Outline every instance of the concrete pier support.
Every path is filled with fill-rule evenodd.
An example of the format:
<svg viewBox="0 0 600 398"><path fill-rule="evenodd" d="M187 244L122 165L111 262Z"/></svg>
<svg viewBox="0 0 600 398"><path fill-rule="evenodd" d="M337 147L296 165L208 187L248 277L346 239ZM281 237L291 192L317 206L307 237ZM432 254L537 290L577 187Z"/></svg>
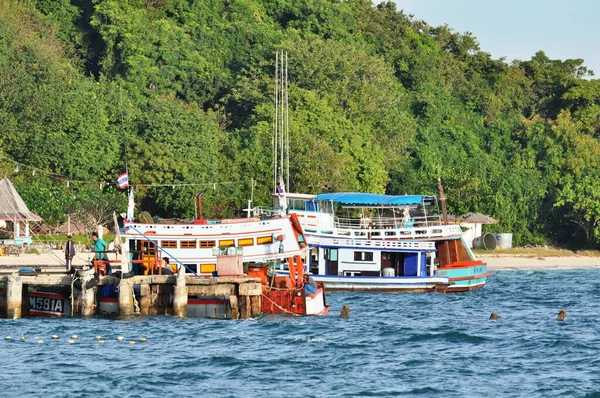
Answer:
<svg viewBox="0 0 600 398"><path fill-rule="evenodd" d="M233 295L231 295L229 299L231 311L231 319L239 319L240 314L239 313L239 309L238 300L237 296Z"/></svg>
<svg viewBox="0 0 600 398"><path fill-rule="evenodd" d="M95 301L96 287L86 289L84 283L82 293L82 297L81 316L85 317L94 316L96 307Z"/></svg>
<svg viewBox="0 0 600 398"><path fill-rule="evenodd" d="M141 284L140 287L140 298L139 302L140 312L141 315L148 315L151 304L151 289L149 284Z"/></svg>
<svg viewBox="0 0 600 398"><path fill-rule="evenodd" d="M157 315L158 313L158 302L160 286L161 285L153 284L150 287L151 292L150 297L150 304L148 310L149 315Z"/></svg>
<svg viewBox="0 0 600 398"><path fill-rule="evenodd" d="M173 305L173 315L179 317L186 318L187 316L188 288L187 290L185 271L180 268L177 274L177 278L176 283L174 288Z"/></svg>
<svg viewBox="0 0 600 398"><path fill-rule="evenodd" d="M81 279L81 286L80 305L79 307L80 311L80 315L86 317L94 315L96 310L95 301L96 291L97 291L95 283L90 283L90 281L94 279L94 268L82 270L78 270L78 275Z"/></svg>
<svg viewBox="0 0 600 398"><path fill-rule="evenodd" d="M240 295L239 299L240 315L242 319L245 319L250 318L251 314L251 307L250 296L246 295Z"/></svg>
<svg viewBox="0 0 600 398"><path fill-rule="evenodd" d="M7 289L6 296L6 317L10 319L17 319L22 317L22 303L23 285L21 277L17 275L11 275L7 277L6 288Z"/></svg>
<svg viewBox="0 0 600 398"><path fill-rule="evenodd" d="M239 285L240 304L239 305L241 316L243 319L251 317L259 316L262 312L261 304L262 292L262 288L261 284L257 283L243 283Z"/></svg>
<svg viewBox="0 0 600 398"><path fill-rule="evenodd" d="M251 316L254 317L260 316L262 312L261 307L261 296L250 296L251 310Z"/></svg>
<svg viewBox="0 0 600 398"><path fill-rule="evenodd" d="M121 280L119 287L119 316L123 317L132 315L134 311L133 304L133 285L131 280L123 279L125 280Z"/></svg>

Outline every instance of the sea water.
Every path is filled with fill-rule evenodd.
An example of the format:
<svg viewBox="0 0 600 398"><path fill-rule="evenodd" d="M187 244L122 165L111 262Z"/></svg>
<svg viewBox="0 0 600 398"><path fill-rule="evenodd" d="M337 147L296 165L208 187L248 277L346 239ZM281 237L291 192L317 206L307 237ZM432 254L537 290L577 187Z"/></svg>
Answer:
<svg viewBox="0 0 600 398"><path fill-rule="evenodd" d="M327 298L332 313L322 317L265 316L259 319L235 320L178 319L164 316L123 319L40 319L0 320L0 397L350 397L373 396L508 397L600 396L600 270L546 270L540 271L497 271L482 291L452 294L330 293ZM338 315L343 304L351 307L350 318L342 319ZM559 322L555 318L561 309L567 310L567 321ZM498 321L488 320L492 311L500 316ZM75 334L80 337L72 345L67 342ZM103 345L94 336L103 336Z"/></svg>

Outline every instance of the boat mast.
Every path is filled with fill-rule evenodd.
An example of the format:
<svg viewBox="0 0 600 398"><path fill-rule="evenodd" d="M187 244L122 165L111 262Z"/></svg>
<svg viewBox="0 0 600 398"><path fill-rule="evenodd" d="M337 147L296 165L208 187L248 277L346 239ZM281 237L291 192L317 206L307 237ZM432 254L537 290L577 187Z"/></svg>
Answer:
<svg viewBox="0 0 600 398"><path fill-rule="evenodd" d="M275 94L274 98L275 106L274 136L273 145L273 191L279 196L280 204L283 213L285 214L287 207L285 192L286 184L289 188L289 121L288 112L289 108L288 87L288 55L282 51L276 52L275 77Z"/></svg>
<svg viewBox="0 0 600 398"><path fill-rule="evenodd" d="M274 191L276 191L278 183L283 182L289 189L289 171L290 167L289 152L290 150L289 145L289 104L288 63L288 54L281 51L276 53L275 77L275 93L274 97L275 109L274 134L273 151L274 156L273 163L273 167Z"/></svg>
<svg viewBox="0 0 600 398"><path fill-rule="evenodd" d="M288 69L288 55L289 54L285 53L285 126L286 158L286 164L287 162L286 171L286 185L289 190L290 188L290 180L289 182L290 173L289 169L290 167L290 163L289 158L290 152L289 121L289 92Z"/></svg>
<svg viewBox="0 0 600 398"><path fill-rule="evenodd" d="M439 200L441 204L442 210L442 224L444 225L448 225L448 218L446 204L446 198L444 194L444 190L442 185L441 183L441 179L442 178L438 177L438 182Z"/></svg>
<svg viewBox="0 0 600 398"><path fill-rule="evenodd" d="M278 67L279 63L279 52L276 53L275 74L275 88L274 97L275 113L274 128L273 151L273 192L276 192L277 188L278 170L278 124L279 116L278 118L279 86L278 88L279 79L278 77L279 71Z"/></svg>

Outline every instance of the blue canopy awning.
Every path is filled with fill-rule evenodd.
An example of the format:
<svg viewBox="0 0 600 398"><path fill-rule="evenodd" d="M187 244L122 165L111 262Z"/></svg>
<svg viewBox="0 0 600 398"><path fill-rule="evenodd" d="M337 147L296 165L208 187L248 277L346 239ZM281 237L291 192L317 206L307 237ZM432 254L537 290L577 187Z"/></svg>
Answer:
<svg viewBox="0 0 600 398"><path fill-rule="evenodd" d="M426 204L434 203L436 199L432 196L414 195L388 195L368 193L342 192L338 193L334 193L320 194L315 197L315 201L330 201L344 205L365 206L395 206L421 204L425 199Z"/></svg>

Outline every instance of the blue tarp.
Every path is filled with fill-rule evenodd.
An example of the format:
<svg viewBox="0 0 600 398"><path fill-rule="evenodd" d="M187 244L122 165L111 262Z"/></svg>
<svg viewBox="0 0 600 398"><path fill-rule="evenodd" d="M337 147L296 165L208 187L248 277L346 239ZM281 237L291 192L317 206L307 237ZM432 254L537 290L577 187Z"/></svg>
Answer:
<svg viewBox="0 0 600 398"><path fill-rule="evenodd" d="M429 202L433 200L434 198L430 196L416 195L402 195L400 196L366 193L342 192L340 193L330 193L317 195L315 199L317 201L331 201L345 205L362 205L375 206L379 205L390 206L421 204L424 198Z"/></svg>

